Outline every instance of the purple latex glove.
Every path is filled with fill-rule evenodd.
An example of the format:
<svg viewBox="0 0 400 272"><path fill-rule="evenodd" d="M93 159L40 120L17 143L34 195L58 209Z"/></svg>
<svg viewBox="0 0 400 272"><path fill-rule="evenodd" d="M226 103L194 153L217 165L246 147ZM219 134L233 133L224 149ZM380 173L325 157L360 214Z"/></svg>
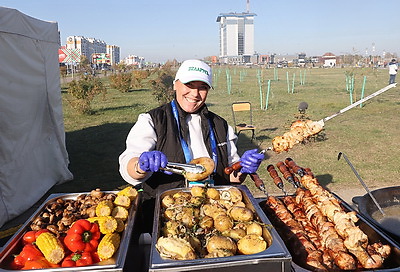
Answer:
<svg viewBox="0 0 400 272"><path fill-rule="evenodd" d="M159 151L150 151L148 152L144 152L140 155L139 159L139 163L140 169L141 169L146 172L156 172L160 170L160 168L165 168L168 162L166 155L163 152Z"/></svg>
<svg viewBox="0 0 400 272"><path fill-rule="evenodd" d="M251 150L245 151L240 160L241 161L241 165L242 167L240 171L242 173L249 174L256 173L260 165L264 158L264 154L260 154L257 150L258 149L255 149Z"/></svg>

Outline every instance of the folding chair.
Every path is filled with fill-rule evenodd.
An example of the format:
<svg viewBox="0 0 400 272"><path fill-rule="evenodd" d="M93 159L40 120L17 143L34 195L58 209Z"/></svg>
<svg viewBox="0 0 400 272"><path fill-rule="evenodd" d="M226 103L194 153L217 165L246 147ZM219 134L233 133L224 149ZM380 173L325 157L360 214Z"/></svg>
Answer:
<svg viewBox="0 0 400 272"><path fill-rule="evenodd" d="M234 102L236 103L232 103L232 109L233 119L235 127L235 132L239 138L239 136L240 132L249 130L252 132L252 136L251 140L254 140L255 136L255 132L256 128L253 124L252 117L252 110L251 103L249 102Z"/></svg>

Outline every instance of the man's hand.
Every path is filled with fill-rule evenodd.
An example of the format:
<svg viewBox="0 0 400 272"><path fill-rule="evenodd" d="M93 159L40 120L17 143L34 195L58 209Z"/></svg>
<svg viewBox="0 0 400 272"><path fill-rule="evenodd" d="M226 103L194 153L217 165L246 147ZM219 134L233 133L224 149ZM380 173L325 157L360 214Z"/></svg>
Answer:
<svg viewBox="0 0 400 272"><path fill-rule="evenodd" d="M240 172L242 173L249 174L256 173L261 163L264 158L264 154L260 154L257 150L258 149L252 149L254 150L249 150L244 153L240 159L242 168L241 168Z"/></svg>
<svg viewBox="0 0 400 272"><path fill-rule="evenodd" d="M165 168L168 162L166 155L163 152L159 151L150 151L148 152L144 152L140 155L138 163L141 170L145 171L146 172L156 172L160 170L160 168Z"/></svg>

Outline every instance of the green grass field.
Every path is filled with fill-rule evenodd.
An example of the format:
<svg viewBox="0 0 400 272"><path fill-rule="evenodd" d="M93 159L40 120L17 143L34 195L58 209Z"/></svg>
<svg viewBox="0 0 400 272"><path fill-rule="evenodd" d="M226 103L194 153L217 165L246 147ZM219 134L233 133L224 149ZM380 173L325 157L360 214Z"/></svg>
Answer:
<svg viewBox="0 0 400 272"><path fill-rule="evenodd" d="M311 69L267 69L233 67L229 68L214 68L214 89L209 92L207 103L211 110L224 117L233 126L231 103L238 101L248 101L252 102L254 123L257 127L256 140L251 143L249 132L242 132L237 143L240 155L249 148L268 148L273 138L286 132L298 114L298 104L303 101L308 102L307 116L313 120L319 120L334 113L350 104L350 95L346 88L346 74L351 73L355 74L353 103L360 99L364 76L366 76L364 97L386 86L388 81L388 74L386 69L359 68ZM311 168L320 183L332 189L361 186L345 159L337 160L339 151L345 153L366 183L372 187L380 185L390 186L399 184L397 178L400 168L397 159L400 154L400 105L399 86L365 102L362 107L356 107L326 122L322 135L319 140L297 145L287 152L276 154L272 151L266 152L266 159L260 167L258 174L264 181L269 192L280 192L273 184L266 170L266 166L291 157L298 165ZM125 147L125 139L138 114L157 106L151 90L140 90L123 93L110 88L104 100L100 95L92 104L94 115L80 115L70 107L65 90L63 88L63 101L67 148L70 159L70 169L74 175L74 180L52 188L51 192L70 192L89 191L95 188L110 190L126 185L118 173L118 157ZM265 108L267 85L270 79L270 91L268 99L268 109ZM231 77L231 87L228 93L226 69ZM245 182L253 192L258 192L250 180ZM262 98L260 100L260 89L257 74L261 74ZM291 189L291 184L285 184L286 189ZM287 74L290 80L288 90ZM304 84L300 84L300 76Z"/></svg>

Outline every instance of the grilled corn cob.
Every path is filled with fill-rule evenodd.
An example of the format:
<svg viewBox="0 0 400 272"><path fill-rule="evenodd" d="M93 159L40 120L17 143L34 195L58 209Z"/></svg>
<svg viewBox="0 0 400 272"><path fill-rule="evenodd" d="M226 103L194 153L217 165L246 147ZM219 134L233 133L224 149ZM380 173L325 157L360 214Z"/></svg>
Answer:
<svg viewBox="0 0 400 272"><path fill-rule="evenodd" d="M129 208L131 204L131 200L128 196L124 195L117 195L114 201L114 203L116 206L120 206L124 207L128 209Z"/></svg>
<svg viewBox="0 0 400 272"><path fill-rule="evenodd" d="M56 236L49 232L44 232L39 235L36 240L36 244L39 249L43 254L46 260L53 264L57 264L63 260L65 253L63 247L61 243L56 237Z"/></svg>
<svg viewBox="0 0 400 272"><path fill-rule="evenodd" d="M115 231L116 232L120 232L124 231L125 227L125 225L124 221L118 218L116 218L117 223L117 227Z"/></svg>
<svg viewBox="0 0 400 272"><path fill-rule="evenodd" d="M115 206L113 210L112 211L111 215L115 218L120 219L124 221L128 218L129 213L127 209L121 206Z"/></svg>
<svg viewBox="0 0 400 272"><path fill-rule="evenodd" d="M98 256L103 260L111 258L117 250L120 244L120 235L117 233L111 233L113 234L108 234L103 237L100 242L97 249Z"/></svg>
<svg viewBox="0 0 400 272"><path fill-rule="evenodd" d="M117 195L124 195L129 197L132 202L137 196L138 194L138 192L134 187L130 186L129 186L127 187L126 187L117 193Z"/></svg>
<svg viewBox="0 0 400 272"><path fill-rule="evenodd" d="M103 200L98 203L96 207L96 216L107 216L111 215L112 209L114 208L114 204L109 200Z"/></svg>
<svg viewBox="0 0 400 272"><path fill-rule="evenodd" d="M116 231L117 227L117 222L115 218L111 216L100 216L98 217L94 217L86 219L92 223L96 222L99 226L100 232L103 234L110 234Z"/></svg>

